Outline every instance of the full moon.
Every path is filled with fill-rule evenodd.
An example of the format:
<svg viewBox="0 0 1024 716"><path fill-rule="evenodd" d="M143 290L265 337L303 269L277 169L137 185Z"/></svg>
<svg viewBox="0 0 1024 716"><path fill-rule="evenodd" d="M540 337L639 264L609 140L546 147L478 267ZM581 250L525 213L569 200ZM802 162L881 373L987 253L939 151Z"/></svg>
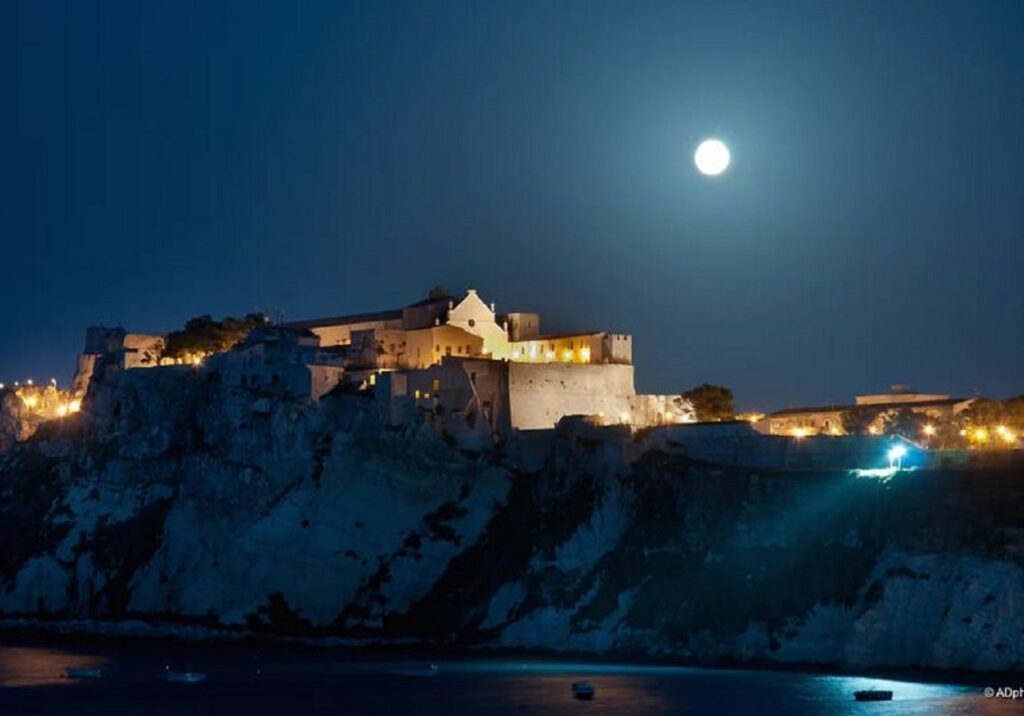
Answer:
<svg viewBox="0 0 1024 716"><path fill-rule="evenodd" d="M721 174L729 165L731 157L728 147L721 141L716 139L708 139L701 142L694 155L695 165L702 174L712 176Z"/></svg>

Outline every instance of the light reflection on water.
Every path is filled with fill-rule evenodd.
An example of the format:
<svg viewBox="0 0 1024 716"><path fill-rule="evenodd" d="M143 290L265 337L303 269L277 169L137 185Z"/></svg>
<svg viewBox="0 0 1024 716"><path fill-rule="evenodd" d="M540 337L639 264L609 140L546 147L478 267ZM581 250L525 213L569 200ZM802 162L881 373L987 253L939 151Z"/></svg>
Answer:
<svg viewBox="0 0 1024 716"><path fill-rule="evenodd" d="M102 668L108 660L96 655L53 649L18 647L0 647L0 687L9 688L61 685L68 685L75 682L64 677L64 670L69 667L86 668Z"/></svg>
<svg viewBox="0 0 1024 716"><path fill-rule="evenodd" d="M736 714L955 716L978 713L1005 714L1018 712L1014 702L985 699L979 687L800 673L581 663L552 660L515 660L441 661L436 677L401 675L401 667L423 661L351 661L351 655L332 651L293 651L250 648L222 649L199 646L106 646L72 649L0 647L0 714L43 713L64 716L139 714L150 716L211 716L239 712L252 716L267 714L319 714L369 716L396 714L518 716L537 714L563 714L595 716L721 715ZM209 673L209 682L191 687L167 685L160 678L166 665ZM65 680L59 675L68 666L104 667L105 677L98 681ZM866 704L853 701L853 692L865 688L892 689L895 701ZM595 700L585 703L572 700L570 683L585 677L598 688Z"/></svg>

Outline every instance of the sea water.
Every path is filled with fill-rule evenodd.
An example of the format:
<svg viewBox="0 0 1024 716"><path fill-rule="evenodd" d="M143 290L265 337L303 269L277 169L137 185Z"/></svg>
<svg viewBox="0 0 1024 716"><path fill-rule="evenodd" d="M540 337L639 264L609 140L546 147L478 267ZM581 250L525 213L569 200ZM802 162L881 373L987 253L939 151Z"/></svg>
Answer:
<svg viewBox="0 0 1024 716"><path fill-rule="evenodd" d="M289 714L361 715L502 715L549 714L639 716L643 715L822 714L933 716L982 713L995 714L1024 712L1024 701L986 697L983 686L808 673L626 665L534 659L448 660L396 655L372 659L330 649L286 649L142 643L121 644L0 645L0 714L187 716ZM203 672L209 677L202 683L191 685L164 682L167 670ZM892 702L856 703L854 691L870 688L892 690ZM597 690L593 701L574 701L570 684L586 678ZM102 679L75 680L62 676L68 667L102 668Z"/></svg>

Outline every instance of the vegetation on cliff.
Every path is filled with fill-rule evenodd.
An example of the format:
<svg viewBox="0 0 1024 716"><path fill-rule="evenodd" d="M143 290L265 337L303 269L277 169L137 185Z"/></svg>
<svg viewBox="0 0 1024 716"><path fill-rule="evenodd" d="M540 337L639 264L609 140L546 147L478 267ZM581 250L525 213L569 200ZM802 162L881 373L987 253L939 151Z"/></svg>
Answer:
<svg viewBox="0 0 1024 716"><path fill-rule="evenodd" d="M207 315L198 316L187 321L184 329L168 334L163 357L174 360L183 359L196 355L206 355L227 350L244 339L249 331L268 322L267 316L260 314L248 314L242 318L226 317L218 321Z"/></svg>

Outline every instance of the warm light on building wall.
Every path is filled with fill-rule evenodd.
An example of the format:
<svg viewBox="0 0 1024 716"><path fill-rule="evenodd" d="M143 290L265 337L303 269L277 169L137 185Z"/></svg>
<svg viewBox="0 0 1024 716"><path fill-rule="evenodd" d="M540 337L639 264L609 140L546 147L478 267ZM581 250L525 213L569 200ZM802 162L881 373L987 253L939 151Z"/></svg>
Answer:
<svg viewBox="0 0 1024 716"><path fill-rule="evenodd" d="M22 400L25 406L30 409L34 409L38 404L38 397L34 395L28 395L26 396L22 396Z"/></svg>
<svg viewBox="0 0 1024 716"><path fill-rule="evenodd" d="M758 422L765 417L765 413L753 412L748 413L743 413L736 415L736 419L747 422L754 423Z"/></svg>
<svg viewBox="0 0 1024 716"><path fill-rule="evenodd" d="M581 363L589 363L591 359L591 350L589 346L585 346L579 349Z"/></svg>
<svg viewBox="0 0 1024 716"><path fill-rule="evenodd" d="M81 401L78 399L73 399L68 404L68 411L72 413L78 413L81 409Z"/></svg>
<svg viewBox="0 0 1024 716"><path fill-rule="evenodd" d="M936 435L936 429L934 425L928 424L922 428L923 435L930 437Z"/></svg>
<svg viewBox="0 0 1024 716"><path fill-rule="evenodd" d="M792 430L792 436L798 439L801 439L807 437L808 433L807 429L803 427L797 427Z"/></svg>

